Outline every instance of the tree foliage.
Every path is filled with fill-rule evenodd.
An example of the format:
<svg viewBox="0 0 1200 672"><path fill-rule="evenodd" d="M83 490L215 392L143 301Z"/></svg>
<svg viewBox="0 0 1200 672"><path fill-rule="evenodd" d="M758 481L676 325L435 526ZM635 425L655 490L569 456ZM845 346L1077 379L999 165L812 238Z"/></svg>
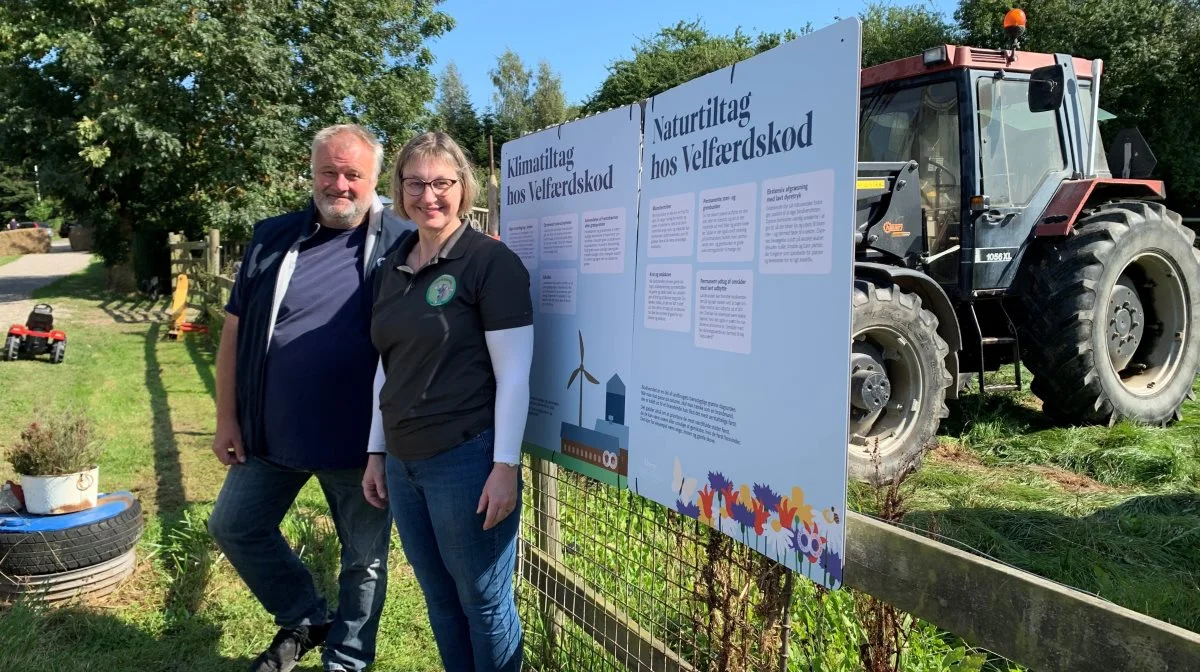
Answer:
<svg viewBox="0 0 1200 672"><path fill-rule="evenodd" d="M29 208L36 204L36 195L35 184L32 178L32 168L14 164L7 164L0 162L0 231L12 219L23 220Z"/></svg>
<svg viewBox="0 0 1200 672"><path fill-rule="evenodd" d="M403 141L425 122L424 104L432 98L435 82L427 69L433 58L424 43L451 27L452 21L425 0L303 0L287 3L252 3L217 0L92 0L83 4L50 0L10 0L0 5L0 128L0 160L37 161L42 168L43 190L55 192L78 219L97 226L97 249L110 265L128 260L132 234L180 229L193 235L212 225L244 236L253 220L302 204L308 186L306 160L311 133L325 124L347 121L363 122L390 143Z"/></svg>
<svg viewBox="0 0 1200 672"><path fill-rule="evenodd" d="M956 41L956 28L939 12L924 5L897 5L879 2L871 2L860 15L862 26L862 68L919 54L927 48Z"/></svg>
<svg viewBox="0 0 1200 672"><path fill-rule="evenodd" d="M754 38L738 30L731 36L712 35L699 21L681 22L665 28L651 38L642 38L634 48L632 57L613 61L608 67L609 74L592 97L582 107L583 113L595 113L648 98L692 79L735 63L796 37L797 33L791 30L780 33L764 33ZM810 26L800 32L809 32Z"/></svg>
<svg viewBox="0 0 1200 672"><path fill-rule="evenodd" d="M529 100L530 129L537 129L546 128L567 120L567 105L563 91L561 78L554 73L549 63L543 60L539 64L534 87Z"/></svg>
<svg viewBox="0 0 1200 672"><path fill-rule="evenodd" d="M486 160L486 140L483 135L482 123L471 102L468 91L455 64L451 62L446 66L439 83L439 94L436 106L436 123L439 129L451 135L463 148L474 162L479 163L481 156Z"/></svg>

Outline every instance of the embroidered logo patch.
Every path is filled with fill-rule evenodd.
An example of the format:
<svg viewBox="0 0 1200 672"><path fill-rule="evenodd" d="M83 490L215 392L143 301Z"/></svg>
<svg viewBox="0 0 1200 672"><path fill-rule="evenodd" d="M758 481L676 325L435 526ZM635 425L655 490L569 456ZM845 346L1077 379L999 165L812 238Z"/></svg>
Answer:
<svg viewBox="0 0 1200 672"><path fill-rule="evenodd" d="M426 297L427 303L431 306L438 307L446 304L453 299L456 293L456 280L452 275L444 274L435 279L429 287L426 293Z"/></svg>

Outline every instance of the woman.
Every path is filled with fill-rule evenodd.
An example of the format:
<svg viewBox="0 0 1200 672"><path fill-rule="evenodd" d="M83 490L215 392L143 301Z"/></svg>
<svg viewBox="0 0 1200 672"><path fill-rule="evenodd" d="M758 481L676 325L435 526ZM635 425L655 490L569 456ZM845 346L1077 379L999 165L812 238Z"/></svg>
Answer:
<svg viewBox="0 0 1200 672"><path fill-rule="evenodd" d="M447 672L472 672L520 670L522 637L512 586L520 512L520 449L529 403L529 377L533 342L532 309L528 273L516 253L463 222L479 189L461 148L445 133L426 133L410 141L398 154L392 173L393 207L416 224L417 230L399 241L377 274L371 338L382 357L376 377L376 413L372 425L369 465L363 480L364 495L374 506L389 506L405 553L425 594L431 626Z"/></svg>

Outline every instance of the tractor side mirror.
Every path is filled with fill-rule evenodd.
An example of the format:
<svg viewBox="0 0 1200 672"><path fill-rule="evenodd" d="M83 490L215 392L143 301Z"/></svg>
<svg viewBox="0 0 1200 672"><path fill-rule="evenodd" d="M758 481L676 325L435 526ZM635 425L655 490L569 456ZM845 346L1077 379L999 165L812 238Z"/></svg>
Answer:
<svg viewBox="0 0 1200 672"><path fill-rule="evenodd" d="M1057 110L1063 103L1065 87L1063 69L1058 64L1035 69L1031 74L1028 91L1029 111L1034 113Z"/></svg>

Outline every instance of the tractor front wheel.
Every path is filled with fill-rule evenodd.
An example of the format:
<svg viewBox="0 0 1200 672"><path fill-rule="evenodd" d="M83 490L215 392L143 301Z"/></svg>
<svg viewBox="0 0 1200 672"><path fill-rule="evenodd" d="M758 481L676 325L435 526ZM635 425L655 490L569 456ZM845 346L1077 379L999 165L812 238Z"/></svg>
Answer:
<svg viewBox="0 0 1200 672"><path fill-rule="evenodd" d="M1023 357L1034 378L1030 388L1043 402L1044 411L1059 422L1112 424L1123 417L1139 423L1164 425L1180 417L1182 404L1190 394L1200 361L1200 253L1193 246L1195 234L1183 226L1179 215L1154 202L1122 201L1103 204L1079 220L1067 237L1039 251L1028 275L1028 289L1024 294Z"/></svg>
<svg viewBox="0 0 1200 672"><path fill-rule="evenodd" d="M19 356L20 340L16 335L8 335L5 343L4 358L11 361L17 360Z"/></svg>
<svg viewBox="0 0 1200 672"><path fill-rule="evenodd" d="M65 341L55 341L51 347L51 362L54 364L60 364L64 360L66 345Z"/></svg>
<svg viewBox="0 0 1200 672"><path fill-rule="evenodd" d="M948 414L944 401L947 389L953 382L945 364L949 346L937 333L938 320L932 312L923 308L920 297L897 286L856 279L854 285L850 425L848 472L851 479L875 483L890 483L917 465L928 443L934 439L940 420Z"/></svg>

